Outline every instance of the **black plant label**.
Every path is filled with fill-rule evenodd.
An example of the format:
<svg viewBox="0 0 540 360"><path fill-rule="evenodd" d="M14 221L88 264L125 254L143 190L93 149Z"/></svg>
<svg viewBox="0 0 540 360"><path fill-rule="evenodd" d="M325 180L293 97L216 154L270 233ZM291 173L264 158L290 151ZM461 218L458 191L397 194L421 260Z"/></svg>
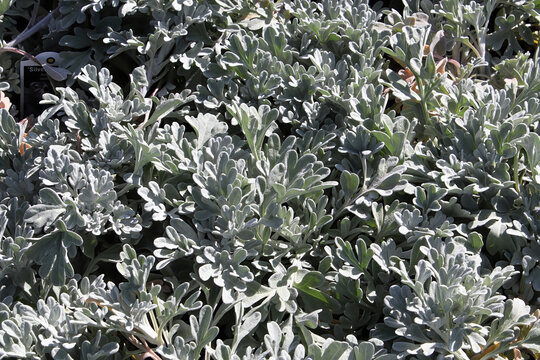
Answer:
<svg viewBox="0 0 540 360"><path fill-rule="evenodd" d="M21 75L21 83L20 104L21 118L25 118L31 115L38 116L47 108L47 105L40 104L44 93L53 93L54 91L52 84L46 72L42 66L31 60L21 61L20 77ZM58 53L49 52L47 53L43 53L36 56L42 64L46 64L53 65L58 62Z"/></svg>

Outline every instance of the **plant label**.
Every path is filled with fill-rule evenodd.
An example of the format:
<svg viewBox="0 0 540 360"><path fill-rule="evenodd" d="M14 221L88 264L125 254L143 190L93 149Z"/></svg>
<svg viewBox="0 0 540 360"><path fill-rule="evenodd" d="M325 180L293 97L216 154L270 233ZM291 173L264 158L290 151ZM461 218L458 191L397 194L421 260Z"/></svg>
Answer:
<svg viewBox="0 0 540 360"><path fill-rule="evenodd" d="M21 85L20 104L21 118L25 118L31 115L37 116L43 112L47 106L39 103L42 99L43 94L53 92L53 87L47 73L42 65L55 66L59 63L60 58L58 53L54 52L42 52L35 57L42 63L39 64L32 60L25 60L20 62L20 81Z"/></svg>

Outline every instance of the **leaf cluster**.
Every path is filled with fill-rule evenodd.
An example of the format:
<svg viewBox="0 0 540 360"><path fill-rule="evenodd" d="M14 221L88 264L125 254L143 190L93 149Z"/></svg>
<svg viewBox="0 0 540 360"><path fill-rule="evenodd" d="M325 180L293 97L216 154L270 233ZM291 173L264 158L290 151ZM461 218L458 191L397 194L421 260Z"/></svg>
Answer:
<svg viewBox="0 0 540 360"><path fill-rule="evenodd" d="M47 108L33 119L20 119L17 106L0 109L0 358L63 359L123 359L127 358L243 360L254 359L338 359L343 360L446 359L470 360L539 358L540 354L540 171L540 63L537 46L540 4L532 0L508 1L404 0L402 10L366 0L294 0L272 1L224 0L61 0L42 5L26 0L0 1L0 48L15 46L29 52L60 51L69 76L40 100ZM15 55L0 51L0 90L13 101L19 91ZM25 30L15 25L24 20L30 24Z"/></svg>

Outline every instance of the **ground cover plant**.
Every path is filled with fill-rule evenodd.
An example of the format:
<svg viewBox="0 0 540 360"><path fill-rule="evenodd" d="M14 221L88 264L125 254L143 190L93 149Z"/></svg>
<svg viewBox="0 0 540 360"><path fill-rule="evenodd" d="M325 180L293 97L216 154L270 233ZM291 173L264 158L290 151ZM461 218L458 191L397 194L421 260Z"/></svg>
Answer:
<svg viewBox="0 0 540 360"><path fill-rule="evenodd" d="M536 359L540 357L540 62L537 50L540 25L540 3L536 0L410 0L381 2L362 0L15 0L0 0L0 359L319 359L375 360L404 359ZM19 60L44 51L57 51L61 58L60 68L43 64L54 90L42 96L42 112L23 118L19 106Z"/></svg>

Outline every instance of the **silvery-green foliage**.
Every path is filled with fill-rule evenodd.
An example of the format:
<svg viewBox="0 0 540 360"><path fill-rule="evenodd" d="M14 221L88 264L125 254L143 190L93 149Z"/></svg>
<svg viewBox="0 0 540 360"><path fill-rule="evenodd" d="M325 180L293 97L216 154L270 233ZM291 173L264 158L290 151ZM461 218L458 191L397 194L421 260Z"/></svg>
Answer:
<svg viewBox="0 0 540 360"><path fill-rule="evenodd" d="M404 0L408 10L407 15L414 16L422 12L430 16L422 16L422 20L437 26L436 30L444 29L445 44L441 44L441 50L451 50L453 57L457 60L477 56L483 60L488 59L494 54L498 57L509 57L523 50L524 44L530 45L534 43L533 34L528 27L517 26L517 22L522 22L539 15L533 1L517 1L509 2L497 0L479 1L464 1L446 0L442 1L422 0ZM490 26L490 21L494 21L494 26Z"/></svg>
<svg viewBox="0 0 540 360"><path fill-rule="evenodd" d="M538 357L539 349L540 249L539 62L537 49L540 6L533 0L438 1L296 0L272 1L224 0L64 0L45 2L0 0L0 88L12 103L10 110L0 108L0 358L107 359L139 358L240 360L269 359L373 360L450 358L473 360ZM60 49L62 65L72 74L40 100L48 109L26 120L19 118L17 56L7 46L33 53Z"/></svg>
<svg viewBox="0 0 540 360"><path fill-rule="evenodd" d="M26 253L26 255L33 259L36 263L41 265L38 274L44 278L49 278L53 285L60 286L65 283L66 279L74 276L74 271L69 258L69 253L73 254L76 250L75 248L83 244L82 238L76 233L67 229L66 225L62 220L58 220L55 225L55 230L37 239L30 247Z"/></svg>
<svg viewBox="0 0 540 360"><path fill-rule="evenodd" d="M2 81L0 81L0 91L16 91L18 88L19 78L14 68L13 63L11 59L7 57L2 57L0 60L0 74Z"/></svg>
<svg viewBox="0 0 540 360"><path fill-rule="evenodd" d="M494 268L490 274L480 275L481 258L476 254L468 253L463 245L457 245L453 242L446 243L435 240L428 242L427 246L421 247L420 251L426 256L426 260L422 259L415 265L415 278L411 278L404 263L400 259L391 269L401 276L403 286L391 286L389 295L385 298L386 310L385 324L377 330L384 334L384 327L392 328L398 337L392 348L401 353L398 357L404 357L410 354L429 357L436 351L459 359L464 358L467 350L477 354L485 346L489 327L481 327L492 319L503 317L504 297L495 293L513 273L513 266ZM516 323L511 326L522 325Z"/></svg>
<svg viewBox="0 0 540 360"><path fill-rule="evenodd" d="M10 197L15 197L30 198L35 190L34 188L35 174L31 169L31 162L27 156L21 156L19 149L23 140L25 124L16 122L12 116L7 110L2 108L0 111L0 142L1 146L0 155L0 164L2 183L0 186L0 192L3 196Z"/></svg>
<svg viewBox="0 0 540 360"><path fill-rule="evenodd" d="M7 203L0 206L0 232L2 236L1 244L2 248L1 265L2 273L9 273L16 274L21 272L21 270L28 266L27 260L23 255L30 245L29 239L33 237L34 233L33 228L24 224L23 219L24 214L29 205L27 202L20 202L18 198L12 198ZM27 274L32 277L34 274Z"/></svg>
<svg viewBox="0 0 540 360"><path fill-rule="evenodd" d="M132 247L125 245L121 254L122 259L117 264L118 272L128 281L120 283L117 287L113 282L106 283L101 276L91 282L88 278L83 278L79 286L75 283L70 283L69 290L62 298L68 306L77 310L75 316L79 322L121 333L127 336L132 335L155 345L171 344L178 331L184 332L186 322L178 321L183 314L197 310L203 305L197 300L200 295L198 291L192 292L188 283L172 284L174 291L165 299L161 298L162 285L156 284L149 285L148 278L154 263L154 256L137 255Z"/></svg>
<svg viewBox="0 0 540 360"><path fill-rule="evenodd" d="M136 238L141 228L133 210L118 200L111 173L106 170L94 168L90 162L84 163L77 152L56 145L50 147L46 157L42 158L43 166L39 173L42 184L46 186L40 190L41 203L32 206L26 214L26 221L38 229L43 227L48 228L58 219L64 221L69 229L84 229L94 235L99 235L111 230L125 239Z"/></svg>
<svg viewBox="0 0 540 360"><path fill-rule="evenodd" d="M0 331L0 343L2 346L2 350L0 350L0 356L3 358L9 357L20 358L28 357L29 358L36 359L40 358L34 349L37 342L38 343L37 335L32 331L33 325L31 317L36 316L35 310L28 306L21 304L17 304L12 308L7 304L3 302L0 305L0 314L2 321L2 328Z"/></svg>
<svg viewBox="0 0 540 360"><path fill-rule="evenodd" d="M248 282L253 281L254 277L247 266L240 264L247 258L247 251L244 249L238 249L232 254L225 250L221 252L217 251L213 248L209 247L205 247L201 255L197 257L197 262L203 264L199 269L199 277L204 281L211 279L218 287L222 288L223 303L231 303L235 300L233 294L237 293L246 292Z"/></svg>
<svg viewBox="0 0 540 360"><path fill-rule="evenodd" d="M164 358L173 359L190 359L199 358L202 351L217 335L219 331L218 327L211 325L212 318L213 314L212 309L209 305L206 305L201 308L198 320L193 314L189 317L190 335L183 337L176 337L172 346L162 349L158 348L158 352L163 353ZM186 344L186 339L193 340L187 343Z"/></svg>
<svg viewBox="0 0 540 360"><path fill-rule="evenodd" d="M119 348L118 343L112 342L107 343L103 344L106 340L102 339L102 335L101 330L98 330L95 337L90 341L86 340L82 342L80 351L81 359L88 360L93 360L110 358L113 355L118 352Z"/></svg>
<svg viewBox="0 0 540 360"><path fill-rule="evenodd" d="M3 303L1 312L2 322L2 327L0 331L2 347L0 353L1 358L26 358L39 359L48 355L56 358L73 359L72 355L77 351L76 349L81 340L86 325L77 322L72 316L71 312L52 297L48 297L47 300L39 299L34 308L28 306L18 302L10 307Z"/></svg>

